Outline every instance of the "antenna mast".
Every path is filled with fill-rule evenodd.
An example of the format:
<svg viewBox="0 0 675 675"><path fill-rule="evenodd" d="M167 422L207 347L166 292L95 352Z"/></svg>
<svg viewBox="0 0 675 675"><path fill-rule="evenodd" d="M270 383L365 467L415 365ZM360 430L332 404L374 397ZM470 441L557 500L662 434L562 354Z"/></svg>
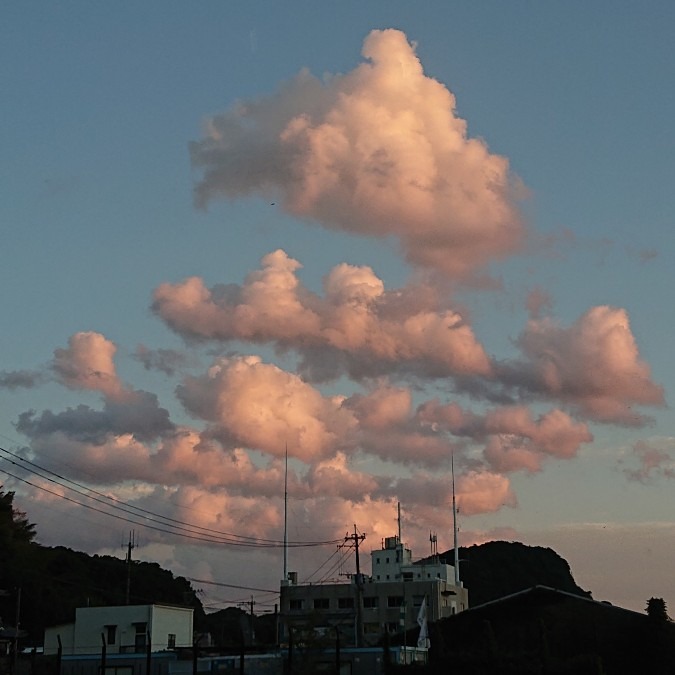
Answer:
<svg viewBox="0 0 675 675"><path fill-rule="evenodd" d="M437 534L430 532L429 539L430 541L431 555L438 563L438 553Z"/></svg>
<svg viewBox="0 0 675 675"><path fill-rule="evenodd" d="M458 542L457 515L456 503L455 484L454 461L454 451L451 455L452 489L453 528L454 554L454 574L455 586L460 587L459 563Z"/></svg>
<svg viewBox="0 0 675 675"><path fill-rule="evenodd" d="M401 537L402 533L401 528L401 506L399 501L397 504L398 516L397 515L398 530L398 543L401 543L402 539Z"/></svg>
<svg viewBox="0 0 675 675"><path fill-rule="evenodd" d="M285 470L284 493L284 534L283 557L283 578L284 582L288 580L288 571L287 567L288 551L287 513L288 501L288 451L286 443L285 456Z"/></svg>

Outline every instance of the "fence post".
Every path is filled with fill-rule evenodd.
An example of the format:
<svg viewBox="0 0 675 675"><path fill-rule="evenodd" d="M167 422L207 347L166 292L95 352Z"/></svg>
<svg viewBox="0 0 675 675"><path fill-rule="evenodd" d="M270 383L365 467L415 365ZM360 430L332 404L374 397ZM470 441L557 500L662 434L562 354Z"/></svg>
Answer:
<svg viewBox="0 0 675 675"><path fill-rule="evenodd" d="M146 633L147 644L146 645L146 675L151 675L151 646L152 648L151 641L151 635L148 630Z"/></svg>
<svg viewBox="0 0 675 675"><path fill-rule="evenodd" d="M101 654L101 675L105 675L106 669L106 648L107 650L105 636L102 632L101 634L102 645Z"/></svg>

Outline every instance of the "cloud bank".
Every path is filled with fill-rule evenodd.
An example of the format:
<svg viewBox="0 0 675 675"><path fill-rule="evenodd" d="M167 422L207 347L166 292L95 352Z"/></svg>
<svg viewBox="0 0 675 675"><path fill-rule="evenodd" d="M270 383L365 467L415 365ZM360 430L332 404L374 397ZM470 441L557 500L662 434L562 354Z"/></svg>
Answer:
<svg viewBox="0 0 675 675"><path fill-rule="evenodd" d="M182 350L139 345L132 354L137 367L162 373L174 387L162 397L125 382L117 370L118 344L94 330L74 333L43 369L0 372L0 388L31 388L47 381L99 402L21 413L14 424L29 442L24 454L111 492L121 492L134 504L190 521L204 527L274 539L281 539L285 453L290 457L289 490L295 504L293 519L300 539L338 538L355 522L364 523L375 540L393 534L396 501L404 503L411 543L422 549L430 527L447 531L452 492L451 461L456 469L457 499L464 517L518 508L512 474L542 472L553 462L570 461L593 441L593 423L640 427L651 421L642 409L665 406L664 393L641 356L625 309L603 305L587 308L567 327L551 315L553 302L546 289L537 286L522 303L529 313L508 357L492 356L482 343L466 305L457 299L490 265L521 250L527 233L518 206L522 191L505 158L491 153L483 140L468 137L466 123L456 115L454 95L443 85L425 74L413 46L399 30L372 31L363 45L363 61L353 71L320 80L303 71L269 97L238 103L207 121L205 137L191 145L192 163L200 172L194 199L202 208L218 198L273 197L291 214L346 233L396 241L416 274L400 288L389 288L371 267L342 261L326 272L320 292L302 283L302 263L284 250L269 251L243 281L209 285L199 276L159 284L151 296L154 315L185 342ZM658 475L673 477L670 450L639 444L627 477L645 482ZM167 544L168 536L153 532L152 544ZM40 504L59 501L35 491Z"/></svg>

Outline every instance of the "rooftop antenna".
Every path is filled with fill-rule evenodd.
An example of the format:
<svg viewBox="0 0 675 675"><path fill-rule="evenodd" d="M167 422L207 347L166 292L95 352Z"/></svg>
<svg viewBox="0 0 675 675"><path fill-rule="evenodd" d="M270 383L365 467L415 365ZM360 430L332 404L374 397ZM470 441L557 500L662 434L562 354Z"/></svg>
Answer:
<svg viewBox="0 0 675 675"><path fill-rule="evenodd" d="M397 504L397 508L398 516L397 514L398 532L398 543L401 543L402 540L401 535L401 506L399 501Z"/></svg>
<svg viewBox="0 0 675 675"><path fill-rule="evenodd" d="M430 531L429 538L430 541L431 555L434 559L438 557L437 534Z"/></svg>
<svg viewBox="0 0 675 675"><path fill-rule="evenodd" d="M454 450L451 455L452 488L453 529L454 553L454 579L456 588L460 586L459 564L458 541L457 516L456 502L455 485L454 458Z"/></svg>
<svg viewBox="0 0 675 675"><path fill-rule="evenodd" d="M288 533L287 529L288 499L288 451L287 444L286 442L285 453L285 470L284 493L284 526L283 571L283 580L288 581L288 571L287 567L288 557Z"/></svg>

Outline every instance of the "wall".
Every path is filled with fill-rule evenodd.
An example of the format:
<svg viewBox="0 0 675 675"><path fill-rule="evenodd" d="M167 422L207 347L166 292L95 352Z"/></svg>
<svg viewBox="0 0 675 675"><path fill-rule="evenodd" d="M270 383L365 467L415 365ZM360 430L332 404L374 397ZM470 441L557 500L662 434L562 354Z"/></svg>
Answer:
<svg viewBox="0 0 675 675"><path fill-rule="evenodd" d="M151 631L152 651L158 651L168 649L168 635L173 633L176 637L175 647L191 647L193 638L193 610L188 608L175 607L160 605L153 605L152 618L150 627Z"/></svg>

